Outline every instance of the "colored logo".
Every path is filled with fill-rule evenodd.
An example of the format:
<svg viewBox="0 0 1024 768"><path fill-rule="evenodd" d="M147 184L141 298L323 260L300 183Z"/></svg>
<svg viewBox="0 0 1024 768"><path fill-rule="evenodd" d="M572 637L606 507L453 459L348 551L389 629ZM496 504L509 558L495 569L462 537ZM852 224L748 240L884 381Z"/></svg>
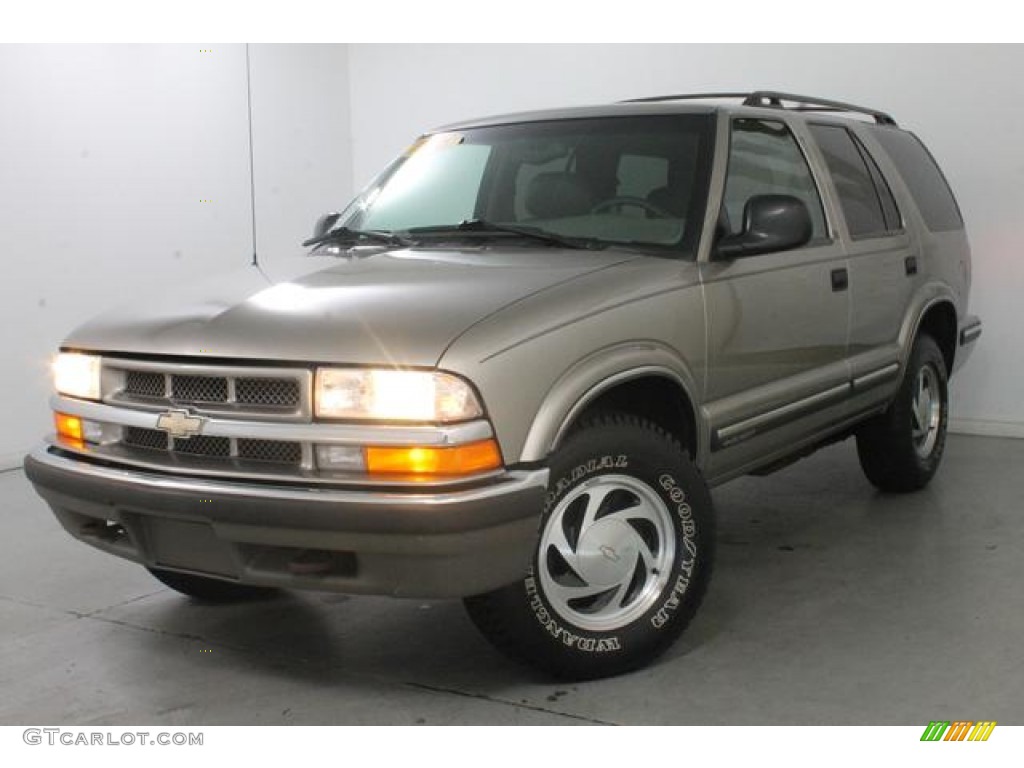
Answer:
<svg viewBox="0 0 1024 768"><path fill-rule="evenodd" d="M931 721L925 730L920 741L987 741L997 724L995 721Z"/></svg>

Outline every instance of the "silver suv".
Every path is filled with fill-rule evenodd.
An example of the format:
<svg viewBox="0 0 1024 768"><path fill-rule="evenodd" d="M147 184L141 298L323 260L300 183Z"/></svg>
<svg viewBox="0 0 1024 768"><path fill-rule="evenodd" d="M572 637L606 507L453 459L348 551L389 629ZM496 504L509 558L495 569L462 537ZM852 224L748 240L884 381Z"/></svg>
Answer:
<svg viewBox="0 0 1024 768"><path fill-rule="evenodd" d="M710 487L748 473L768 473L828 443L853 436L866 477L883 491L910 492L928 483L942 458L948 417L947 378L965 362L982 324L967 312L971 257L959 209L941 171L920 141L883 112L805 96L758 92L654 98L607 106L505 116L448 126L419 138L340 214L322 216L302 267L269 275L261 269L146 299L84 325L65 341L55 362L55 434L25 460L26 473L70 534L107 552L139 562L168 586L202 601L235 600L279 587L464 600L473 622L501 649L559 676L588 679L641 666L669 646L691 620L707 588L716 541Z"/></svg>

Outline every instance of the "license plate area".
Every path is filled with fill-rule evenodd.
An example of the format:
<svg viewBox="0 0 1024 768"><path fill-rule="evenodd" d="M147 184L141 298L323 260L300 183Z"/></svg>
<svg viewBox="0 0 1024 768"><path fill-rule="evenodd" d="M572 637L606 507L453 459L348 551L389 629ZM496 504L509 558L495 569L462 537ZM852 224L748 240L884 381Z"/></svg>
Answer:
<svg viewBox="0 0 1024 768"><path fill-rule="evenodd" d="M140 514L137 518L149 556L154 565L237 578L238 569L232 547L215 536L212 526L208 523L157 518Z"/></svg>

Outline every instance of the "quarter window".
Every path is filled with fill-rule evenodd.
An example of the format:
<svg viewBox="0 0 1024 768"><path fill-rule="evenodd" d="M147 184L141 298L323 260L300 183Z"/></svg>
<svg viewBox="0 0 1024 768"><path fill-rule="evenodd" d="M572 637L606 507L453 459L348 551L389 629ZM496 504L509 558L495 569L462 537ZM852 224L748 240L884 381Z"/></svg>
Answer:
<svg viewBox="0 0 1024 768"><path fill-rule="evenodd" d="M963 229L963 222L958 205L946 180L931 154L914 134L890 127L872 129L872 133L892 160L909 190L928 228L933 231L947 231Z"/></svg>
<svg viewBox="0 0 1024 768"><path fill-rule="evenodd" d="M769 120L741 118L733 121L729 164L722 212L719 224L721 233L728 234L741 231L745 206L753 196L769 194L780 194L793 196L804 202L808 209L812 222L812 240L827 238L825 222L820 196L807 163L793 135L783 122Z"/></svg>

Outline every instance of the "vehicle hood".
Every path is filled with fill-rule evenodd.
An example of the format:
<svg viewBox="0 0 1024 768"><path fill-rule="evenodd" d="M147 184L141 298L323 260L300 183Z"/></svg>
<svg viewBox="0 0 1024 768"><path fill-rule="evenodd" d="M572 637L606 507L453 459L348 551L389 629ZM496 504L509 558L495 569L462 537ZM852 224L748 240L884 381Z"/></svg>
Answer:
<svg viewBox="0 0 1024 768"><path fill-rule="evenodd" d="M636 257L621 253L552 249L488 248L464 250L407 249L352 256L314 256L274 270L253 267L194 285L155 288L135 302L101 316L77 329L64 343L67 348L113 353L408 366L434 366L454 338L481 320L515 302L601 269Z"/></svg>

